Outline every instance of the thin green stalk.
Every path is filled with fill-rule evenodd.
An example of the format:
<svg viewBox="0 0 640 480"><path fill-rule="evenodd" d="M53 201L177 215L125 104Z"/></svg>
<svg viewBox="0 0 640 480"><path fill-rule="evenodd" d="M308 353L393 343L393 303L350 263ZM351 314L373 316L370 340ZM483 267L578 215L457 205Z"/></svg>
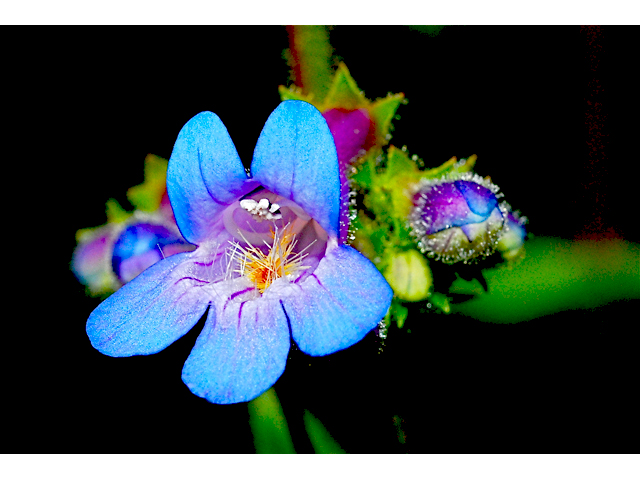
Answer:
<svg viewBox="0 0 640 480"><path fill-rule="evenodd" d="M273 454L280 453L296 453L284 414L279 400L273 387L261 395L248 403L249 421L254 439L254 445L257 453Z"/></svg>

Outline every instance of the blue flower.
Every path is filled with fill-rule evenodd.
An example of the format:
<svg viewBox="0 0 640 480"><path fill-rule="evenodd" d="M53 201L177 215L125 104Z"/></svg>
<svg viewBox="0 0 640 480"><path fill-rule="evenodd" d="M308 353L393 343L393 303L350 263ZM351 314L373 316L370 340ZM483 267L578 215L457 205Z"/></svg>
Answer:
<svg viewBox="0 0 640 480"><path fill-rule="evenodd" d="M182 370L182 379L193 393L215 403L231 403L252 400L274 384L284 370L292 338L304 353L316 356L329 354L355 344L377 325L391 304L392 290L372 263L351 247L340 243L340 183L336 150L329 128L317 109L304 101L287 101L280 104L266 122L255 148L250 174L246 172L224 125L214 113L204 111L190 120L179 133L168 167L167 188L177 224L184 238L198 247L193 251L175 254L154 264L99 305L89 317L86 330L93 346L106 355L121 356L153 354L167 347L193 327L209 307L208 318Z"/></svg>

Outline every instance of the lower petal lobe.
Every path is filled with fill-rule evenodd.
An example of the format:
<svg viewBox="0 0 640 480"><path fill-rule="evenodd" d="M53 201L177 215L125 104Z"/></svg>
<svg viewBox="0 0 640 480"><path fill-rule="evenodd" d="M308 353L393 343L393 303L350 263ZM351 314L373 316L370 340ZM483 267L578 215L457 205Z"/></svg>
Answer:
<svg viewBox="0 0 640 480"><path fill-rule="evenodd" d="M197 340L195 345L183 368L182 379L191 392L214 403L225 404L248 401L258 396L274 384L284 371L290 344L290 340L286 317L279 302L271 301L261 297L241 302L233 297L242 298L241 291L221 294L211 308L205 325Z"/></svg>
<svg viewBox="0 0 640 480"><path fill-rule="evenodd" d="M201 294L200 289L203 283L185 275L185 267L191 263L192 252L185 252L168 257L150 267L105 300L92 312L87 322L86 331L94 348L107 355L118 357L124 356L152 354L162 350L189 331L205 312L208 304L206 297Z"/></svg>
<svg viewBox="0 0 640 480"><path fill-rule="evenodd" d="M280 297L289 320L293 338L303 352L316 356L326 355L348 347L358 342L377 325L387 312L393 293L385 279L373 264L350 246L342 245L334 245L327 249L326 255L312 274L299 283L292 283L281 287L277 293Z"/></svg>

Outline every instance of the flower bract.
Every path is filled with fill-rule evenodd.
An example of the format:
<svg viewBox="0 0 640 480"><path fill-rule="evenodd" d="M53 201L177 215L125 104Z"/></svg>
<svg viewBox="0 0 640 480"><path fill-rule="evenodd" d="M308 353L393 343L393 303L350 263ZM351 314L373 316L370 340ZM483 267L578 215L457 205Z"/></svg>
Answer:
<svg viewBox="0 0 640 480"><path fill-rule="evenodd" d="M285 101L269 116L257 143L248 175L222 122L213 112L199 113L183 127L175 144L167 171L167 189L177 224L184 239L197 247L194 251L178 253L155 263L99 305L88 318L87 331L93 346L106 355L117 356L152 354L164 349L191 329L208 309L207 320L183 368L182 379L193 393L215 403L231 403L252 400L273 385L283 372L292 338L301 350L310 355L326 355L348 347L361 340L384 317L392 298L391 288L370 261L339 239L340 185L336 147L326 122L316 108L303 101Z"/></svg>

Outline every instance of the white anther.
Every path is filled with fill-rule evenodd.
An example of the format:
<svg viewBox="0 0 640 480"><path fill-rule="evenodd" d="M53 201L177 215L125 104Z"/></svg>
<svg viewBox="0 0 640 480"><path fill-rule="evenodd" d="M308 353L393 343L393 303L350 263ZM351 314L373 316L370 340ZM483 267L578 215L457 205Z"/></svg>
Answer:
<svg viewBox="0 0 640 480"><path fill-rule="evenodd" d="M271 220L277 220L282 218L282 214L275 214L275 212L279 210L280 206L276 203L270 204L269 199L264 198L257 202L251 199L245 199L240 201L240 206L255 217L259 221L264 219Z"/></svg>
<svg viewBox="0 0 640 480"><path fill-rule="evenodd" d="M253 214L257 213L257 210L258 202L255 201L251 199L245 199L240 201L240 206L244 209Z"/></svg>

